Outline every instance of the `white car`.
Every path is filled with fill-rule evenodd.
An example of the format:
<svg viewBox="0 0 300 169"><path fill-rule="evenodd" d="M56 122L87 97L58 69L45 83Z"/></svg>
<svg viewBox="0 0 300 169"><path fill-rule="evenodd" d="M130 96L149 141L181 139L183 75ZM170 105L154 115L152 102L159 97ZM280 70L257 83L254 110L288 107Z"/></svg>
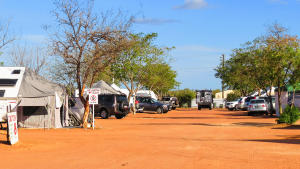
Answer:
<svg viewBox="0 0 300 169"><path fill-rule="evenodd" d="M237 110L237 105L239 100L237 100L235 101L227 102L226 105L227 109L231 111L233 110Z"/></svg>
<svg viewBox="0 0 300 169"><path fill-rule="evenodd" d="M252 99L250 102L248 109L249 113L248 111L249 116L251 114L259 113L263 113L267 114L271 111L270 110L269 106L266 100L262 99Z"/></svg>
<svg viewBox="0 0 300 169"><path fill-rule="evenodd" d="M242 110L247 110L248 107L246 101L247 97L241 97L238 102L237 107L237 109Z"/></svg>

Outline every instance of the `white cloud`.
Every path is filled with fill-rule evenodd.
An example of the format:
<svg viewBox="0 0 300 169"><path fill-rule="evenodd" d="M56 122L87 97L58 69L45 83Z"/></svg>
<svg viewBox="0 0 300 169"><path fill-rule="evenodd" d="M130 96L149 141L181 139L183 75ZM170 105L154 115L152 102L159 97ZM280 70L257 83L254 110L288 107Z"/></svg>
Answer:
<svg viewBox="0 0 300 169"><path fill-rule="evenodd" d="M139 24L147 24L158 25L162 24L171 23L180 22L177 20L169 19L165 19L149 18L136 18L132 20L134 21L132 22Z"/></svg>
<svg viewBox="0 0 300 169"><path fill-rule="evenodd" d="M205 0L185 0L184 4L179 6L176 6L173 8L178 9L200 9L206 7L207 7L208 4L207 3Z"/></svg>

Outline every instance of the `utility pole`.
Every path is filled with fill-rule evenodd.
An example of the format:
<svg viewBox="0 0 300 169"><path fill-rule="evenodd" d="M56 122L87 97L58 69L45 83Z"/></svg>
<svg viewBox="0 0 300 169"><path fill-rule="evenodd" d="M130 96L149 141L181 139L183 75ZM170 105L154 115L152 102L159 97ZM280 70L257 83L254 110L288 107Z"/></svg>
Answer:
<svg viewBox="0 0 300 169"><path fill-rule="evenodd" d="M225 56L223 53L221 58L222 66L222 70L224 74L225 60ZM224 81L222 78L222 99L224 99Z"/></svg>

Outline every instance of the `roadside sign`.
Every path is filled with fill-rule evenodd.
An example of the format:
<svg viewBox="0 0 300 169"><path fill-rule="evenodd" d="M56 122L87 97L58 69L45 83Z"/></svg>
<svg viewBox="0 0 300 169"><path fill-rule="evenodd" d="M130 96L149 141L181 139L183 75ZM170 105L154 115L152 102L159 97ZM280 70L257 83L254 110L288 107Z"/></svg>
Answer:
<svg viewBox="0 0 300 169"><path fill-rule="evenodd" d="M89 97L89 104L98 104L98 94L90 94Z"/></svg>
<svg viewBox="0 0 300 169"><path fill-rule="evenodd" d="M89 104L92 104L93 106L93 130L95 126L94 117L95 116L94 109L94 105L97 104L98 104L98 93L96 94L89 94Z"/></svg>
<svg viewBox="0 0 300 169"><path fill-rule="evenodd" d="M17 119L17 113L15 112L9 112L11 113L7 113L8 130L9 140L10 144L12 145L18 142L18 136Z"/></svg>
<svg viewBox="0 0 300 169"><path fill-rule="evenodd" d="M87 92L87 94L100 94L100 88L89 88L87 89L83 92Z"/></svg>

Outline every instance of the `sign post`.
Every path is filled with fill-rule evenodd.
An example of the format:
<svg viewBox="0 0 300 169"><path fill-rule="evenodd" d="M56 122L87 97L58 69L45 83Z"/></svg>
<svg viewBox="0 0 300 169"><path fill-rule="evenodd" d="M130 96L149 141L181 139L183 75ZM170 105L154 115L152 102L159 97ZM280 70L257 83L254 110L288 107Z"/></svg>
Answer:
<svg viewBox="0 0 300 169"><path fill-rule="evenodd" d="M93 106L93 122L92 127L93 125L93 131L94 129L94 125L95 127L94 120L95 115L94 110L94 105L97 104L98 104L98 94L89 94L89 104L92 104Z"/></svg>
<svg viewBox="0 0 300 169"><path fill-rule="evenodd" d="M10 144L12 145L18 142L18 136L17 119L17 113L15 112L9 112L11 113L7 113L7 121L8 135Z"/></svg>

